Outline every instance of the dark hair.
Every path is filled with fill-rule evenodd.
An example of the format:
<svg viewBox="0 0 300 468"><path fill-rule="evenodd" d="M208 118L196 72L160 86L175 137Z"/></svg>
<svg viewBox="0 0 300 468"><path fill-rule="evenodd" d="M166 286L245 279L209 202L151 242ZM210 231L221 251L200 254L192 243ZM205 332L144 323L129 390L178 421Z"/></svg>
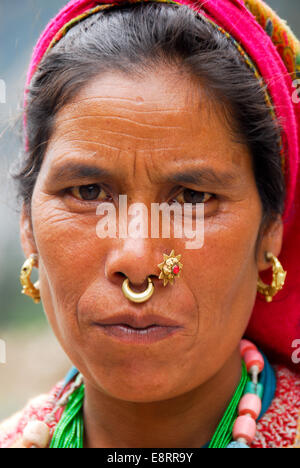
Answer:
<svg viewBox="0 0 300 468"><path fill-rule="evenodd" d="M56 114L91 79L102 73L109 71L119 71L135 76L163 63L173 65L199 79L199 83L218 103L222 103L229 127L236 139L247 144L252 156L253 166L256 182L263 208L262 224L284 212L285 184L281 166L280 147L280 125L272 117L265 101L263 84L258 81L230 40L216 28L203 19L188 7L171 4L147 3L143 3L119 6L94 14L73 27L43 59L30 84L26 114L29 146L27 153L22 154L17 171L12 175L18 182L18 194L30 208L33 190L51 134Z"/></svg>

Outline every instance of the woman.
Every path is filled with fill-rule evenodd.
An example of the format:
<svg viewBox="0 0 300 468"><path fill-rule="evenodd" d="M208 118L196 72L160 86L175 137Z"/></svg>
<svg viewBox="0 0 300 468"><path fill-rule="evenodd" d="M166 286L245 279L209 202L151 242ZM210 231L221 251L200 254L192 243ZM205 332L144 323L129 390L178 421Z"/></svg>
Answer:
<svg viewBox="0 0 300 468"><path fill-rule="evenodd" d="M48 320L75 369L49 393L30 402L27 407L0 427L1 447L224 447L235 448L296 446L300 403L298 355L300 286L299 255L299 108L297 86L300 68L299 43L284 22L260 0L208 0L204 2L155 2L107 4L91 0L72 0L47 26L34 51L28 75L24 112L25 151L16 177L23 202L21 221L22 245L27 259L21 271L22 290L38 303L41 297ZM124 200L120 195L126 195L127 204L139 203L143 208L142 225L147 222L154 203L175 207L193 206L183 220L191 224L201 218L195 210L202 206L203 243L196 248L187 242L189 235L153 236L129 235L123 227L127 216L121 215L114 235L109 235ZM39 268L39 284L32 285L30 276L33 265ZM103 231L103 206L111 215ZM175 227L175 214L170 223Z"/></svg>

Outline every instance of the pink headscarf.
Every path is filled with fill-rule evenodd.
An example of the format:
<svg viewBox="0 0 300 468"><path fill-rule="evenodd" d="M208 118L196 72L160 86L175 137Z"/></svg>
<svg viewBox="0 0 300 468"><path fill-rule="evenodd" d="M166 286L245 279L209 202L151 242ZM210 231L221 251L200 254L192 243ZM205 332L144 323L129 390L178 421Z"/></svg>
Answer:
<svg viewBox="0 0 300 468"><path fill-rule="evenodd" d="M284 133L283 143L284 149L285 175L287 194L283 219L284 223L283 247L279 259L287 273L286 283L281 291L276 295L271 303L266 303L264 298L258 294L246 336L252 339L275 359L284 361L292 367L293 342L300 337L300 198L299 137L300 105L295 98L295 87L292 81L300 77L300 48L299 43L286 24L262 0L204 0L200 1L180 0L173 2L166 0L157 0L185 5L204 15L231 35L251 58L267 85L277 116L283 125ZM49 23L39 39L33 53L27 77L27 85L29 85L33 75L52 42L58 41L61 36L67 32L66 24L81 15L85 16L91 10L100 5L113 5L131 2L127 0L112 1L71 0ZM270 271L261 273L261 280L270 284ZM26 108L26 91L24 102ZM140 0L130 0L134 3Z"/></svg>

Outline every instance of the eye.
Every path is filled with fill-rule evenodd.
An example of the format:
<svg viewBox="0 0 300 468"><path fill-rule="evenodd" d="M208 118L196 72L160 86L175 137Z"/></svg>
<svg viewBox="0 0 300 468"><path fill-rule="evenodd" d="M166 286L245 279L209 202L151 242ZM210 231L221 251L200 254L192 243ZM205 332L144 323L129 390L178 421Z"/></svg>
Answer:
<svg viewBox="0 0 300 468"><path fill-rule="evenodd" d="M189 203L193 204L200 203L205 203L209 201L210 199L214 197L214 195L207 192L202 192L196 191L189 189L185 189L174 199L180 203Z"/></svg>
<svg viewBox="0 0 300 468"><path fill-rule="evenodd" d="M72 187L68 189L69 193L75 197L76 198L83 201L102 201L108 198L108 194L107 193L100 185L96 184L91 184L89 185L84 185L80 186Z"/></svg>

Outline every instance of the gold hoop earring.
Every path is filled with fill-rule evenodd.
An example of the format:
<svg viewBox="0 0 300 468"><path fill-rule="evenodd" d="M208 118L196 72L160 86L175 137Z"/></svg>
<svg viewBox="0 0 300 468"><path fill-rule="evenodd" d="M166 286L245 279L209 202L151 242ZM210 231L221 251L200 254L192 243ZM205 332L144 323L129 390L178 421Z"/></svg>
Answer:
<svg viewBox="0 0 300 468"><path fill-rule="evenodd" d="M264 295L266 302L272 302L274 296L282 289L285 282L286 277L287 273L283 268L277 257L276 257L270 252L266 252L266 259L272 262L273 277L271 285L265 284L258 276L257 286L258 292Z"/></svg>
<svg viewBox="0 0 300 468"><path fill-rule="evenodd" d="M170 282L173 286L174 282L174 279L180 277L180 273L183 267L183 264L179 261L181 257L181 255L180 254L176 256L175 255L174 248L169 255L163 254L164 260L163 262L158 265L158 266L161 270L161 272L159 278L163 280L163 285L165 286Z"/></svg>
<svg viewBox="0 0 300 468"><path fill-rule="evenodd" d="M22 293L32 298L36 304L40 302L41 298L40 296L39 281L33 284L31 281L30 277L34 266L37 266L37 258L38 258L36 254L32 254L25 262L21 268L20 279L21 284L23 287Z"/></svg>
<svg viewBox="0 0 300 468"><path fill-rule="evenodd" d="M131 301L137 303L141 303L146 301L150 299L150 298L153 294L154 290L154 285L150 277L148 277L148 286L146 290L140 293L133 292L129 285L129 280L127 277L124 281L122 285L122 290L125 297Z"/></svg>

